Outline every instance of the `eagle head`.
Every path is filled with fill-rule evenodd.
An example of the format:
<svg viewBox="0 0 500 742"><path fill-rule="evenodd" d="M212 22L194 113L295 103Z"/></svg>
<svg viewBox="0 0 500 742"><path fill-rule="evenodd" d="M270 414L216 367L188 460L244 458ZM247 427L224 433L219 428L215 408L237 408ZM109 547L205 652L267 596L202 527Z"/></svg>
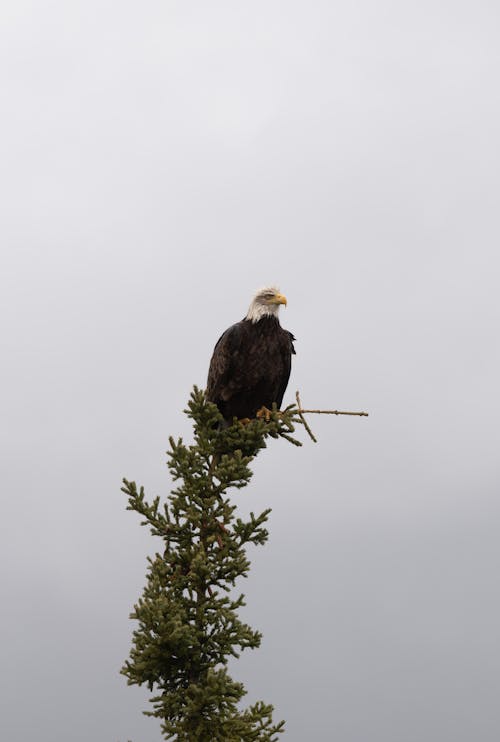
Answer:
<svg viewBox="0 0 500 742"><path fill-rule="evenodd" d="M266 316L277 316L281 304L287 305L287 300L285 296L281 294L278 288L274 286L270 286L259 289L254 296L247 313L246 318L254 323Z"/></svg>

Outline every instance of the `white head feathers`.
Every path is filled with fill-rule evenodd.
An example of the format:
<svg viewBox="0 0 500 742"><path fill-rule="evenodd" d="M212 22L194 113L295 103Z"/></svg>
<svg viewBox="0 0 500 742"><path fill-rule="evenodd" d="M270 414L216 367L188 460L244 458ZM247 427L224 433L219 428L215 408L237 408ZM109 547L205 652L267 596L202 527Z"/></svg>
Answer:
<svg viewBox="0 0 500 742"><path fill-rule="evenodd" d="M277 287L273 286L269 286L261 289L256 293L251 303L245 319L249 320L253 323L257 322L265 316L278 316L279 308L281 304L287 305L286 297L282 295Z"/></svg>

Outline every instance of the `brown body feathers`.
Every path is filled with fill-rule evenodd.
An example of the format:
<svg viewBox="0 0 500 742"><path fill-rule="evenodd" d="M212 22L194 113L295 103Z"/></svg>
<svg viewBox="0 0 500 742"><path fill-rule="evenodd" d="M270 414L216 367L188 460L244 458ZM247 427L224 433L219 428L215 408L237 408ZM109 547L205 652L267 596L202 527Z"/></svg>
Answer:
<svg viewBox="0 0 500 742"><path fill-rule="evenodd" d="M234 418L253 418L262 406L270 408L275 402L279 410L288 383L291 367L291 356L295 353L293 344L294 336L280 326L277 316L267 315L256 321L245 319L231 326L220 338L215 347L209 369L207 387L207 398L216 404L228 424L232 424Z"/></svg>

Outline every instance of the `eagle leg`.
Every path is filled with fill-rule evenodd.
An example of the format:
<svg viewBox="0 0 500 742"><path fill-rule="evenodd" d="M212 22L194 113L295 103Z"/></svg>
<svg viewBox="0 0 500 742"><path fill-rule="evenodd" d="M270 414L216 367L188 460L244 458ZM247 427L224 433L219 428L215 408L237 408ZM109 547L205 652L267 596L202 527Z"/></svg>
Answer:
<svg viewBox="0 0 500 742"><path fill-rule="evenodd" d="M271 418L272 412L271 410L264 406L262 406L256 413L256 418L259 419L263 419L267 422L269 422Z"/></svg>

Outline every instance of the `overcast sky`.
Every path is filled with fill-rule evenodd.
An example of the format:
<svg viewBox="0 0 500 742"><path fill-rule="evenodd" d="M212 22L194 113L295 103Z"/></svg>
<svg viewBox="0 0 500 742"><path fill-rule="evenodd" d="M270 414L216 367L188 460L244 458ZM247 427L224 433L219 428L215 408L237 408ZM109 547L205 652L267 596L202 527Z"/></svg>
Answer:
<svg viewBox="0 0 500 742"><path fill-rule="evenodd" d="M164 455L169 435L191 435L182 411L193 383L204 386L212 347L222 331L244 315L255 289L276 282L290 301L280 319L298 338L287 403L299 387L306 406L369 410L370 418L311 418L320 442L298 449L276 440L257 460L251 486L235 494L245 511L272 507L269 544L253 551L244 617L265 635L260 649L245 654L230 670L248 687L248 699L275 703L275 719L286 718L287 742L497 742L500 737L499 456L499 220L500 166L499 5L485 0L342 2L138 2L5 0L0 24L1 412L2 482L1 739L10 742L160 742L159 722L143 717L147 693L128 687L118 671L128 654L133 623L127 617L144 584L147 554L160 547L125 507L121 476L143 483L151 497L171 489Z"/></svg>

